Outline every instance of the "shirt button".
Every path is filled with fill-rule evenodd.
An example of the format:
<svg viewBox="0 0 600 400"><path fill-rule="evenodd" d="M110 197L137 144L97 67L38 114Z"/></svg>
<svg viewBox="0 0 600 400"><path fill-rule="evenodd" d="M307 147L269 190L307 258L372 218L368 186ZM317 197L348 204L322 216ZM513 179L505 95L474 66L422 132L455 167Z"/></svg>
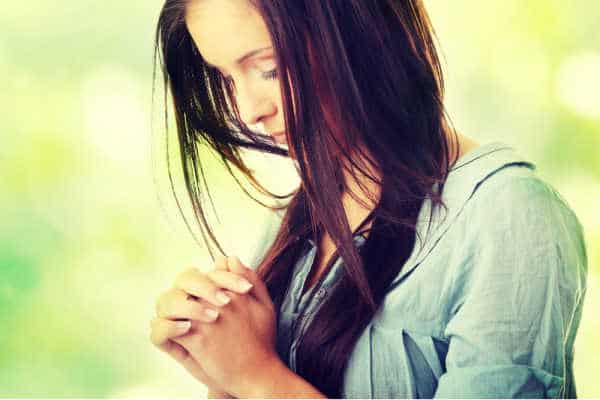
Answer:
<svg viewBox="0 0 600 400"><path fill-rule="evenodd" d="M324 288L320 288L317 292L316 296L319 298L324 297L326 293L326 289Z"/></svg>

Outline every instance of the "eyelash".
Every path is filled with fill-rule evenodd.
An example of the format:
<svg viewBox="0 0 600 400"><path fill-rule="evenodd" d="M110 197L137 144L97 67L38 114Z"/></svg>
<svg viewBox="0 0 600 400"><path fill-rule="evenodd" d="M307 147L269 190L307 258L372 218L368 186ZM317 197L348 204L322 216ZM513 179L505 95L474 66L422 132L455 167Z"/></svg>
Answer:
<svg viewBox="0 0 600 400"><path fill-rule="evenodd" d="M274 80L278 77L278 73L277 69L272 69L274 70L268 71L262 74L263 77L268 80Z"/></svg>
<svg viewBox="0 0 600 400"><path fill-rule="evenodd" d="M273 70L268 71L261 74L264 79L269 80L273 80L277 79L278 75L278 73L277 69L273 69ZM224 77L225 80L229 82L234 83L231 81L233 81L231 77Z"/></svg>

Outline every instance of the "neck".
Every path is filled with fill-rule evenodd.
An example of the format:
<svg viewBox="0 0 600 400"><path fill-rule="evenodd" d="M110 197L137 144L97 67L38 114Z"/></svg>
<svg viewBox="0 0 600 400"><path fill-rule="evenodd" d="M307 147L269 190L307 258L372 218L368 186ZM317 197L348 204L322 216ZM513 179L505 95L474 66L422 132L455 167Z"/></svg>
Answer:
<svg viewBox="0 0 600 400"><path fill-rule="evenodd" d="M363 150L366 156L358 156L353 158L354 162L361 168L356 168L347 159L343 167L343 172L346 189L342 195L342 202L351 230L355 231L377 204L379 201L381 188L377 181L381 179L381 174L375 165L371 164L366 157L370 157L365 148ZM361 229L361 231L371 226L372 220Z"/></svg>
<svg viewBox="0 0 600 400"><path fill-rule="evenodd" d="M346 189L342 195L342 201L352 232L356 229L368 215L378 203L381 195L381 186L376 182L382 178L381 173L376 166L368 161L371 156L366 149L362 147L362 152L356 151L353 156L353 160L361 169L354 167L348 160L344 160L343 172ZM474 147L477 143L458 133L455 138L447 129L447 140L450 155L451 165L467 151ZM371 226L372 220L361 229L362 230L367 229ZM374 178L375 182L368 176L369 175Z"/></svg>

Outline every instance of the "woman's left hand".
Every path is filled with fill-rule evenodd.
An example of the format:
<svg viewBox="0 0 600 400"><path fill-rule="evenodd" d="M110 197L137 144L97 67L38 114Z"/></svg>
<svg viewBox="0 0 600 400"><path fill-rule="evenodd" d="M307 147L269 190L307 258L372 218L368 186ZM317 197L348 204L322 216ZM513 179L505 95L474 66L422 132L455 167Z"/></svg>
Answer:
<svg viewBox="0 0 600 400"><path fill-rule="evenodd" d="M237 257L229 257L227 261L229 270L240 275L254 285L247 294L238 294L232 291L224 290L231 300L226 306L221 308L217 320L211 323L194 320L187 334L171 339L185 348L209 376L228 392L238 396L253 383L255 374L264 372L274 362L279 360L275 349L276 333L276 311L266 287L255 271L242 265Z"/></svg>

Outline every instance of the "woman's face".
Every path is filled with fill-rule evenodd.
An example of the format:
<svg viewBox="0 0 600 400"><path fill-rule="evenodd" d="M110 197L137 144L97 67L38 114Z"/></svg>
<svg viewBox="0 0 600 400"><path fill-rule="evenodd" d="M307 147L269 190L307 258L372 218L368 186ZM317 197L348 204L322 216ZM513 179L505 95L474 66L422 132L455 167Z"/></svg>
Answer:
<svg viewBox="0 0 600 400"><path fill-rule="evenodd" d="M198 50L206 62L220 71L226 79L233 81L236 100L242 121L248 125L262 124L265 132L273 136L278 143L286 143L284 118L274 50L267 28L261 15L245 0L190 0L186 7L185 22Z"/></svg>

